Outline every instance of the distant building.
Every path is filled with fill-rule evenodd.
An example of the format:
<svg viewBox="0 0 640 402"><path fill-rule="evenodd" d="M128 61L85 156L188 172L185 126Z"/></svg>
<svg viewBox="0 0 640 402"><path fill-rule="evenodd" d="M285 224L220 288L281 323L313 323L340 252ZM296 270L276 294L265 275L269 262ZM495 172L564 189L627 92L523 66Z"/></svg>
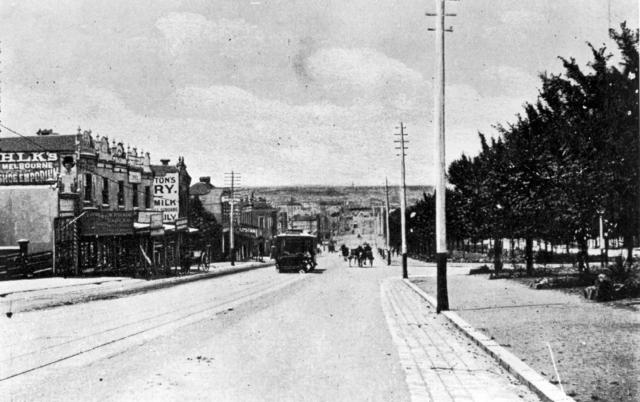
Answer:
<svg viewBox="0 0 640 402"><path fill-rule="evenodd" d="M318 235L318 228L319 228L317 215L295 215L289 219L289 229L293 230L297 230L311 234Z"/></svg>
<svg viewBox="0 0 640 402"><path fill-rule="evenodd" d="M223 221L222 196L224 192L224 188L216 187L212 184L209 176L200 177L199 181L190 187L190 197L197 197L201 202L204 208L215 216L217 222L221 224Z"/></svg>
<svg viewBox="0 0 640 402"><path fill-rule="evenodd" d="M279 210L285 212L287 216L292 217L296 215L300 215L304 213L304 206L293 198L289 198L291 199L283 203L278 204L277 207Z"/></svg>

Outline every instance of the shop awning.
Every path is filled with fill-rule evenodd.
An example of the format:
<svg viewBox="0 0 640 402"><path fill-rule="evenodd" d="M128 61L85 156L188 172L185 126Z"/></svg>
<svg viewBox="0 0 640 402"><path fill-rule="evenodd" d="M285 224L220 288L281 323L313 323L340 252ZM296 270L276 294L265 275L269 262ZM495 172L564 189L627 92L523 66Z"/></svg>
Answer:
<svg viewBox="0 0 640 402"><path fill-rule="evenodd" d="M148 223L135 222L133 223L135 231L136 230L148 230L150 226L150 224Z"/></svg>

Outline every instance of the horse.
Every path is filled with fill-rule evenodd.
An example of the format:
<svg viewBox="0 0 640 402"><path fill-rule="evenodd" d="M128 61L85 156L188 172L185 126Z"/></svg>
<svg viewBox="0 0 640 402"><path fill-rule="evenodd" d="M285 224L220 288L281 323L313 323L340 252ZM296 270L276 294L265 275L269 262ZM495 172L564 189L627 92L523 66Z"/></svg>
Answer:
<svg viewBox="0 0 640 402"><path fill-rule="evenodd" d="M343 258L345 262L348 260L350 251L348 247L347 246L343 244L341 247L341 251Z"/></svg>
<svg viewBox="0 0 640 402"><path fill-rule="evenodd" d="M352 260L358 261L357 262L359 267L362 267L363 257L363 251L361 247L357 247L359 248L350 249L350 253L348 258L349 260L349 265L351 268L351 264Z"/></svg>

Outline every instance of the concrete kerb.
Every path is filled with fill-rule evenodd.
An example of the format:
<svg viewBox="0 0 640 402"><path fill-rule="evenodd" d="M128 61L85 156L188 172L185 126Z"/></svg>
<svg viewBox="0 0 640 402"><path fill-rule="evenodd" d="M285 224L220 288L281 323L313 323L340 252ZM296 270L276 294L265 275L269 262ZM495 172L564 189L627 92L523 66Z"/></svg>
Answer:
<svg viewBox="0 0 640 402"><path fill-rule="evenodd" d="M567 395L548 381L537 372L513 354L502 347L496 342L477 330L454 312L448 311L441 312L450 322L488 354L498 361L499 364L539 396L543 400L549 402L575 402L575 400ZM436 299L422 290L408 279L403 279L406 284L435 308L437 303Z"/></svg>
<svg viewBox="0 0 640 402"><path fill-rule="evenodd" d="M41 303L36 302L31 304L26 304L24 310L14 310L14 312L23 312L43 309L47 309L72 304L77 304L92 301L108 299L131 295L160 289L197 281L233 274L266 267L274 266L275 262L257 262L245 264L237 267L227 267L216 270L185 276L167 278L152 280L130 284L123 283L122 287L102 290L96 288L97 292L88 294L72 300L65 300L53 301L47 300Z"/></svg>
<svg viewBox="0 0 640 402"><path fill-rule="evenodd" d="M135 293L150 290L154 290L192 282L243 272L255 269L267 267L276 265L274 262L260 262L256 263L250 263L244 266L236 267L230 267L217 270L190 275L156 280L150 280L134 287L130 293Z"/></svg>

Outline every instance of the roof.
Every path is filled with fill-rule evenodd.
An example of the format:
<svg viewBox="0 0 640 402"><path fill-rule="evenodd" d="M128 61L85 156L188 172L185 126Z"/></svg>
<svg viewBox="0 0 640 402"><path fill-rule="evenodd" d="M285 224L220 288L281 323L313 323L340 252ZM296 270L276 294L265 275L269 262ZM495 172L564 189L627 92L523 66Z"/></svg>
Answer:
<svg viewBox="0 0 640 402"><path fill-rule="evenodd" d="M77 135L47 135L45 136L9 137L0 138L0 152L32 152L55 151L67 151L74 152L76 149L76 143Z"/></svg>
<svg viewBox="0 0 640 402"><path fill-rule="evenodd" d="M210 193L213 188L216 188L212 184L203 182L198 182L190 187L189 191L190 195L205 195Z"/></svg>
<svg viewBox="0 0 640 402"><path fill-rule="evenodd" d="M283 233L285 234L280 234L275 237L281 238L292 237L302 237L316 239L316 236L306 233Z"/></svg>
<svg viewBox="0 0 640 402"><path fill-rule="evenodd" d="M293 221L313 221L317 220L317 217L314 215L295 215L290 219Z"/></svg>
<svg viewBox="0 0 640 402"><path fill-rule="evenodd" d="M163 176L167 174L168 173L179 173L179 169L175 166L167 165L151 165L150 167L153 172L156 176Z"/></svg>

